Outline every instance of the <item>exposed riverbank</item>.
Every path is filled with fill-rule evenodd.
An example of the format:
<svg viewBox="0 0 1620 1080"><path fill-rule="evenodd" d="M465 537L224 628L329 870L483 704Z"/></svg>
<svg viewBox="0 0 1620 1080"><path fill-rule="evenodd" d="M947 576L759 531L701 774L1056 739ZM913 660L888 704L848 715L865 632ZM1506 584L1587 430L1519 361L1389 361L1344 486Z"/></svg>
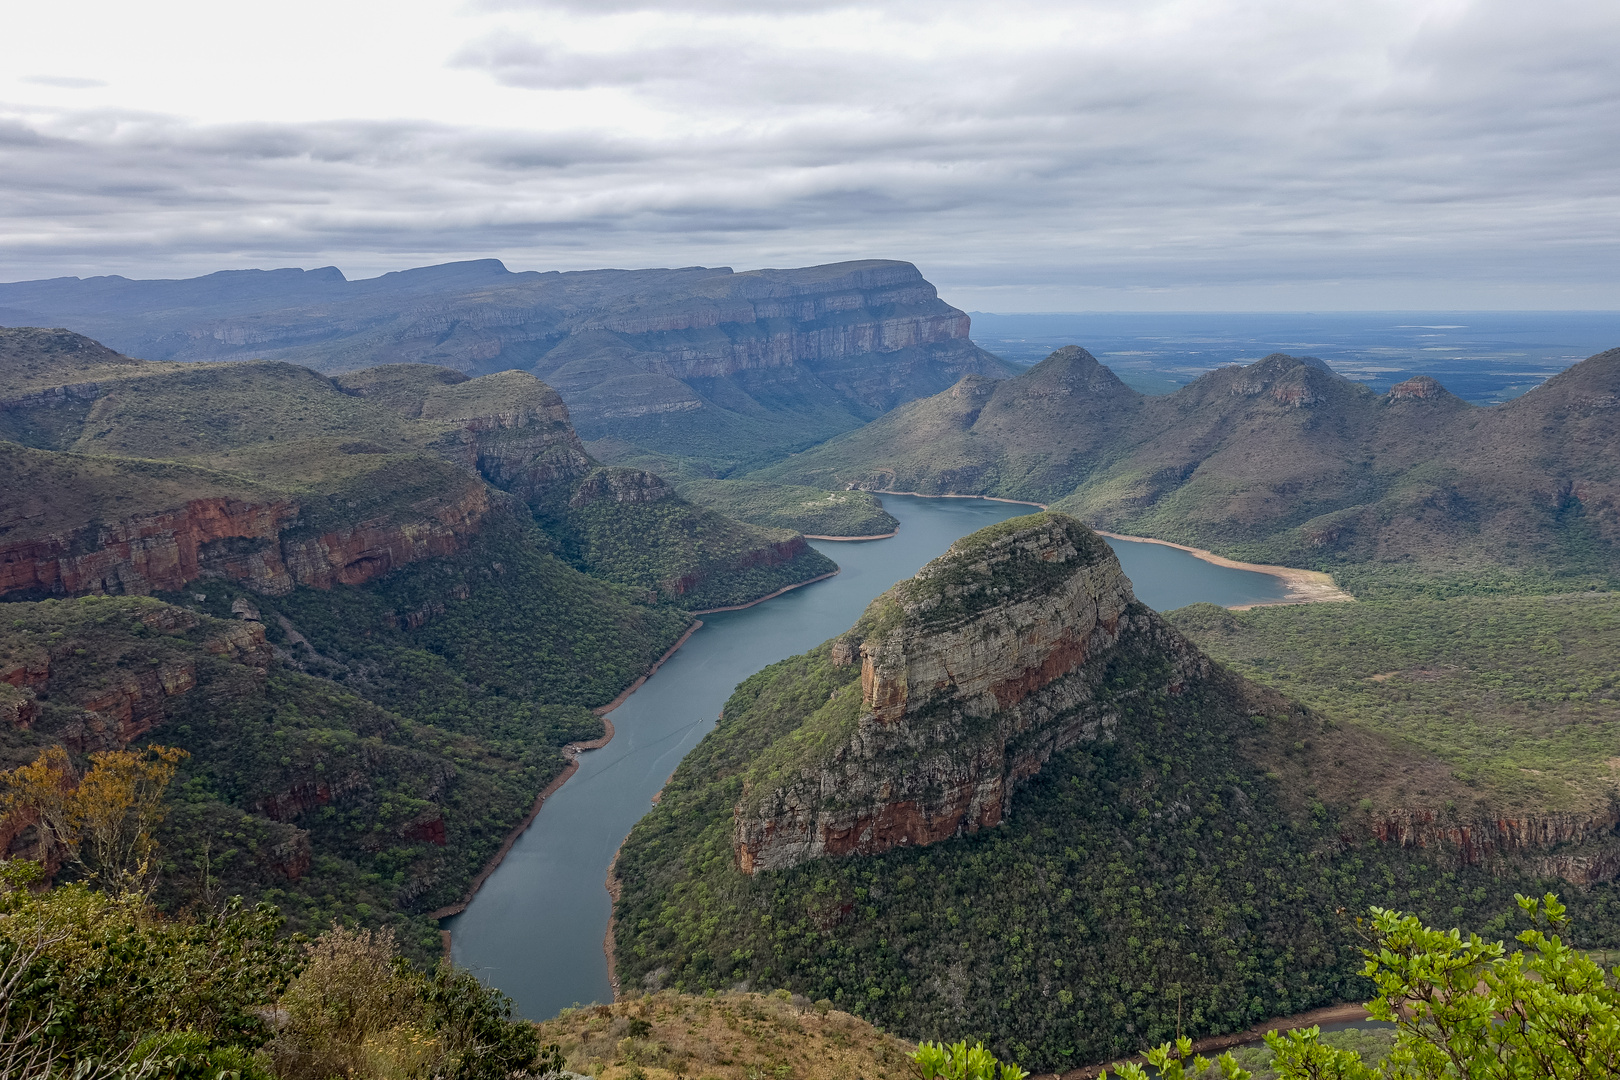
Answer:
<svg viewBox="0 0 1620 1080"><path fill-rule="evenodd" d="M1232 606L1231 610L1249 610L1256 607L1322 602L1353 602L1355 598L1338 587L1328 573L1264 564L1252 564L1230 559L1208 551L1157 539L1118 534L1095 528L1097 534L1113 539L1159 545L1183 551L1201 560L1221 567L1265 574L1280 579L1288 589L1288 595L1281 599Z"/></svg>
<svg viewBox="0 0 1620 1080"><path fill-rule="evenodd" d="M498 867L519 838L532 824L548 797L558 790L579 768L578 753L584 750L598 749L609 744L615 733L611 720L603 716L604 735L596 739L567 744L562 750L568 758L568 763L539 794L528 812L518 825L511 830L500 848L475 877L461 900L430 913L430 919L444 919L464 911L483 884ZM450 931L441 931L447 957L450 949ZM689 630L682 640L691 635Z"/></svg>
<svg viewBox="0 0 1620 1080"><path fill-rule="evenodd" d="M836 569L832 571L807 580L786 586L774 592L743 604L700 610L692 613L696 615L702 615L743 610L750 608L802 587L836 576L841 570ZM629 691L623 696L628 696Z"/></svg>
<svg viewBox="0 0 1620 1080"><path fill-rule="evenodd" d="M1328 573L1273 565L1247 563L1221 556L1209 551L1158 539L1115 533L1093 527L1098 534L1111 539L1159 545L1180 550L1208 563L1226 568L1264 574L1280 579L1288 590L1284 598L1231 606L1230 610L1244 611L1259 607L1321 602L1353 602L1355 598L1338 587ZM874 494L906 495L925 498L980 498L992 501L1049 509L1047 504L996 497L952 494L936 495L888 490L874 490Z"/></svg>
<svg viewBox="0 0 1620 1080"><path fill-rule="evenodd" d="M843 542L864 541L885 539L897 536L898 529L886 533L863 536L841 536L810 534L803 534L807 540L817 540Z"/></svg>

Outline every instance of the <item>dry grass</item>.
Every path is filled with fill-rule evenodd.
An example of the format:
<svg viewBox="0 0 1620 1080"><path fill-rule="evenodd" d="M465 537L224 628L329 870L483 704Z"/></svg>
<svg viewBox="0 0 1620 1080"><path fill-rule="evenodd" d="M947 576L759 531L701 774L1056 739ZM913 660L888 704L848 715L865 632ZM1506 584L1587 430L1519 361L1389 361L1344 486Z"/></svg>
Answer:
<svg viewBox="0 0 1620 1080"><path fill-rule="evenodd" d="M723 993L708 997L664 992L607 1005L573 1009L539 1026L543 1042L561 1045L570 1070L605 1080L899 1080L910 1075L908 1059L913 1046L851 1015L779 990L773 994Z"/></svg>

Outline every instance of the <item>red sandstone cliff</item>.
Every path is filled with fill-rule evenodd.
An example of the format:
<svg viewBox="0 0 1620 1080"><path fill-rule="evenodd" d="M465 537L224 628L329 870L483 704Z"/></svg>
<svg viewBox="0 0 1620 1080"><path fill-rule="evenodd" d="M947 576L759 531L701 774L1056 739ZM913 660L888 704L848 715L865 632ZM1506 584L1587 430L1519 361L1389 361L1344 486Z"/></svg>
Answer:
<svg viewBox="0 0 1620 1080"><path fill-rule="evenodd" d="M109 523L91 522L73 531L0 543L0 594L51 595L101 593L144 594L159 590L176 591L202 576L216 576L236 580L266 594L281 595L300 585L322 588L365 583L418 559L452 554L462 549L493 508L488 488L469 477L438 498L411 508L415 519L400 520L396 514L300 535L300 503L292 499L257 504L222 498L195 499L168 511L138 515Z"/></svg>

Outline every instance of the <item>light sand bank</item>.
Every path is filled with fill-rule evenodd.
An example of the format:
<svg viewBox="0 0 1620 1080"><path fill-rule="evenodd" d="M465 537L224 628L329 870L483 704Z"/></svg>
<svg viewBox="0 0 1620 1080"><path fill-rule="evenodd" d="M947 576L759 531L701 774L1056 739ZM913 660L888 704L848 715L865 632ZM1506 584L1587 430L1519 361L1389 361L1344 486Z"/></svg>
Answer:
<svg viewBox="0 0 1620 1080"><path fill-rule="evenodd" d="M1281 579L1289 592L1281 599L1234 606L1230 610L1243 611L1258 607L1320 602L1351 602L1355 598L1337 587L1328 573L1272 565L1246 563L1220 556L1209 551L1158 539L1113 533L1093 527L1099 534L1112 539L1161 545L1181 550L1214 565L1266 574ZM927 495L915 492L879 490L872 493L904 495L927 498L980 498L988 500L1049 509L1046 504L997 497L950 494L944 495Z"/></svg>

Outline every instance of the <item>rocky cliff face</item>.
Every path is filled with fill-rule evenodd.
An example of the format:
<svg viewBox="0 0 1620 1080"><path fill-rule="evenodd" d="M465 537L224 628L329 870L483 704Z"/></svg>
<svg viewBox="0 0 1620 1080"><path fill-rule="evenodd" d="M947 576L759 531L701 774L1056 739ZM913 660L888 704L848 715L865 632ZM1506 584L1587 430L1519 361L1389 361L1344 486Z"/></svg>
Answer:
<svg viewBox="0 0 1620 1080"><path fill-rule="evenodd" d="M596 467L578 437L562 398L549 386L528 374L510 370L475 380L459 373L427 365L385 365L342 377L336 382L349 393L375 398L409 418L451 426L454 430L439 449L444 455L493 484L538 507L554 508L566 502L574 485Z"/></svg>
<svg viewBox="0 0 1620 1080"><path fill-rule="evenodd" d="M1383 811L1371 824L1371 831L1380 841L1398 846L1431 850L1451 858L1460 866L1517 864L1540 876L1561 878L1580 885L1612 880L1620 875L1620 845L1614 836L1620 823L1620 808L1612 807L1598 814L1552 813L1460 821L1433 809Z"/></svg>
<svg viewBox="0 0 1620 1080"><path fill-rule="evenodd" d="M191 500L172 510L106 522L94 521L79 529L0 544L0 595L146 594L155 591L177 591L198 578L216 576L239 581L265 594L282 595L301 585L319 588L362 584L418 559L452 554L462 549L493 508L489 489L469 477L402 520L397 514L309 532L301 528L301 504L293 499L257 503L215 498Z"/></svg>
<svg viewBox="0 0 1620 1080"><path fill-rule="evenodd" d="M512 274L495 260L421 269L363 282L346 282L341 274L238 277L224 289L218 275L192 282L130 282L94 291L73 280L0 285L0 304L33 322L73 327L132 354L155 360L281 359L327 371L348 371L379 364L430 363L477 375L512 369L530 370L561 390L586 438L620 437L660 451L726 457L803 446L849 429L901 403L945 389L968 373L1004 377L1010 370L969 341L969 316L939 299L936 289L909 263L873 260L799 269L734 272L729 268ZM768 418L784 420L788 427L776 431Z"/></svg>
<svg viewBox="0 0 1620 1080"><path fill-rule="evenodd" d="M1119 717L1095 692L1105 669L1125 646L1147 646L1163 660L1152 677L1172 694L1211 674L1208 661L1139 603L1108 546L1085 526L1061 514L1039 514L976 534L873 603L858 625L834 645L833 662L861 665L861 680L826 708L849 714L823 752L757 773L735 811L735 854L744 873L780 869L825 855L877 853L901 845L927 844L998 824L1008 812L1016 784L1039 771L1052 754L1078 743L1111 737Z"/></svg>

